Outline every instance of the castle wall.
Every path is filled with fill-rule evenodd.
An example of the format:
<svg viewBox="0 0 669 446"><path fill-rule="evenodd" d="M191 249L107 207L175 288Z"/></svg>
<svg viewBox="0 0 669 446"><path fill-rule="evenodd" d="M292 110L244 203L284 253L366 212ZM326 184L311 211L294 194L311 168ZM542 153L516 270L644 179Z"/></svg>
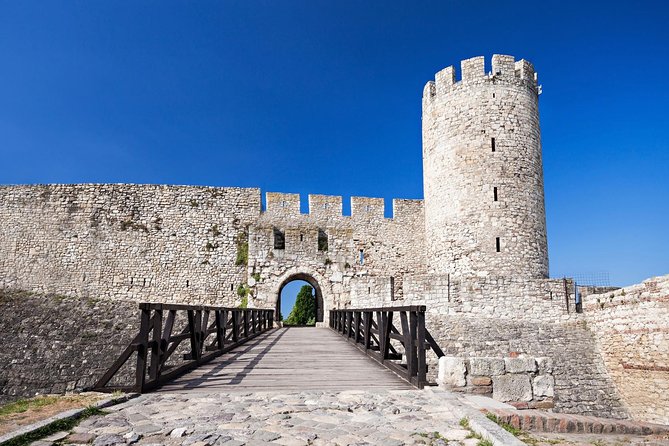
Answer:
<svg viewBox="0 0 669 446"><path fill-rule="evenodd" d="M548 278L548 262L544 202L542 161L538 106L538 89L532 65L526 61L515 62L512 56L494 55L492 61L492 74L485 75L483 56L462 61L462 79L456 82L454 67L449 67L436 74L435 81L425 85L423 97L423 152L426 234L429 271L442 274L536 278Z"/></svg>
<svg viewBox="0 0 669 446"><path fill-rule="evenodd" d="M310 214L300 214L299 195L267 193L267 212L261 212L259 189L137 185L50 185L45 186L2 186L0 192L0 287L87 297L148 301L237 305L240 301L238 290L244 284L250 290L249 306L274 308L281 285L298 274L306 274L314 278L322 290L327 308L348 303L353 284L370 276L393 277L398 296L402 294L402 281L405 274L425 271L422 200L393 200L393 218L384 218L384 199L352 197L352 216L342 216L342 197L310 195ZM285 237L285 249L274 249L274 229L281 231ZM327 237L327 246L319 248L319 231ZM248 256L238 257L248 245Z"/></svg>
<svg viewBox="0 0 669 446"><path fill-rule="evenodd" d="M585 296L583 302L588 327L594 334L606 368L635 419L662 424L669 424L669 275L646 280L640 284L610 292Z"/></svg>
<svg viewBox="0 0 669 446"><path fill-rule="evenodd" d="M246 268L235 264L237 249L236 236L260 214L260 194L258 189L194 187L189 186L117 185L50 185L46 186L0 186L0 286L37 292L89 297L147 301L231 304L237 300L236 286L246 282Z"/></svg>
<svg viewBox="0 0 669 446"><path fill-rule="evenodd" d="M374 296L367 296L365 288L354 296L351 307L355 308L397 305L427 305L426 327L447 355L466 357L488 356L505 357L515 352L535 356L547 356L552 359L555 382L555 411L618 418L629 418L629 413L620 396L619 389L609 375L597 346L597 333L589 330L585 316L574 312L573 282L568 279L566 283L561 279L542 279L528 280L505 277L457 277L429 274L405 277L403 300L391 301L387 292ZM432 379L436 378L437 358L431 353L428 362ZM378 290L383 290L384 278L368 278L370 284L379 283ZM566 300L571 304L568 312Z"/></svg>
<svg viewBox="0 0 669 446"><path fill-rule="evenodd" d="M111 364L132 340L138 331L139 312L137 303L119 300L83 298L28 293L0 289L0 332L4 336L0 348L0 404L17 398L32 397L37 393L54 394L83 389L94 384L107 370ZM132 384L134 376L131 361L123 369L122 381L113 384Z"/></svg>
<svg viewBox="0 0 669 446"><path fill-rule="evenodd" d="M393 200L393 218L384 218L384 199L356 197L351 198L351 216L342 216L342 197L309 195L309 214L299 214L299 197L288 194L268 194L266 211L250 229L249 240L249 276L256 276L253 300L254 306L274 307L281 285L299 274L307 274L318 279L324 299L323 320L327 323L329 309L349 305L357 289L362 287L369 296L379 296L378 290L367 285L369 280L382 280L386 285L385 294L391 295L391 283L396 297L403 294L402 282L406 275L425 271L423 224L423 206L421 200ZM281 231L285 236L285 249L274 249L274 229ZM327 236L327 250L319 249L319 230Z"/></svg>

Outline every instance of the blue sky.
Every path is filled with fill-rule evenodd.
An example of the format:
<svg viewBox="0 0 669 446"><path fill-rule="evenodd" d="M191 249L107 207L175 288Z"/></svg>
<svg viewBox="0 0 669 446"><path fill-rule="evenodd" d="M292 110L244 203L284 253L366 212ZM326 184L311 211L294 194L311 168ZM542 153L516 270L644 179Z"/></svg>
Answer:
<svg viewBox="0 0 669 446"><path fill-rule="evenodd" d="M302 287L303 286L308 285L310 286L308 282L300 280L295 280L285 285L281 291L281 312L284 318L288 318L294 306L296 299L297 295Z"/></svg>
<svg viewBox="0 0 669 446"><path fill-rule="evenodd" d="M502 2L428 1L415 2L375 1L133 1L0 1L0 184L33 183L119 182L251 186L273 191L386 197L422 198L421 133L421 88L438 70L468 57L503 53L534 62L544 91L540 99L551 275L608 271L614 284L630 284L654 275L669 273L668 211L669 195L668 90L665 79L669 69L669 7L663 2L531 1Z"/></svg>

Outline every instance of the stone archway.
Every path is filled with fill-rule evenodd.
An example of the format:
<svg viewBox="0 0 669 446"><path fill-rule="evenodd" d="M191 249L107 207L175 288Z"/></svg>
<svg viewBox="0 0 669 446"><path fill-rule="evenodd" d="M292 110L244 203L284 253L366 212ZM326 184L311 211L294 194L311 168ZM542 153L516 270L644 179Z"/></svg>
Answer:
<svg viewBox="0 0 669 446"><path fill-rule="evenodd" d="M316 324L323 323L324 321L324 305L323 292L319 283L312 275L304 272L295 272L284 278L280 283L276 296L276 313L278 316L281 312L281 294L283 289L287 284L296 280L301 280L307 282L314 290L316 301L316 313L315 318Z"/></svg>

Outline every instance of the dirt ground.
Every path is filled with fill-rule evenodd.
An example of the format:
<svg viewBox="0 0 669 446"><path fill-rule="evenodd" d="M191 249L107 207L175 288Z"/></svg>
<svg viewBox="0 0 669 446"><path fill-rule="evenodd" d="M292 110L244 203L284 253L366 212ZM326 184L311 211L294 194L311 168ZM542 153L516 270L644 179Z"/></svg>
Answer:
<svg viewBox="0 0 669 446"><path fill-rule="evenodd" d="M38 407L30 407L26 410L22 412L0 415L0 436L30 424L46 419L59 413L68 410L87 407L101 400L110 397L106 394L96 393L81 393L83 394L61 395L48 395L49 400L54 400L48 404Z"/></svg>

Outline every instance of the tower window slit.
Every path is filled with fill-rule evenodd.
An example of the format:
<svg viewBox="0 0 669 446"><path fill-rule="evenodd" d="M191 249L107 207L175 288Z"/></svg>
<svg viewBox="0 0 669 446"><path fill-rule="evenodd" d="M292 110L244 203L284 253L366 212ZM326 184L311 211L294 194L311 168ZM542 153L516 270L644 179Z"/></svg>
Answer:
<svg viewBox="0 0 669 446"><path fill-rule="evenodd" d="M498 188L496 187L493 188L493 193L495 203L497 200L498 202Z"/></svg>
<svg viewBox="0 0 669 446"><path fill-rule="evenodd" d="M360 249L359 252L359 264L362 265L364 264L364 250Z"/></svg>
<svg viewBox="0 0 669 446"><path fill-rule="evenodd" d="M496 252L500 252L501 251L500 238L501 237L496 237Z"/></svg>
<svg viewBox="0 0 669 446"><path fill-rule="evenodd" d="M491 138L491 146L492 152L495 152L496 150L496 143L495 138Z"/></svg>

